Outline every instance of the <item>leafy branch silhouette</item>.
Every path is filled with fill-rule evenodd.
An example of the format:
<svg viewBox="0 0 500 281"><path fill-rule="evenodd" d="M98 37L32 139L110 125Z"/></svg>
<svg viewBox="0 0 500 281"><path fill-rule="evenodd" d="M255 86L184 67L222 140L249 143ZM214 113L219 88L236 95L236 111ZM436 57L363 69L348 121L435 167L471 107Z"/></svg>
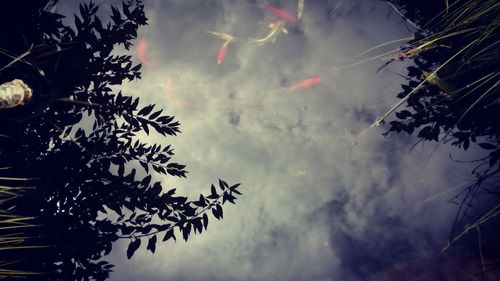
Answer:
<svg viewBox="0 0 500 281"><path fill-rule="evenodd" d="M184 240L207 229L209 210L216 219L223 219L223 206L226 202L235 203L239 184L230 186L220 179L218 187L211 186L209 195L200 195L199 199L191 201L186 197L175 195L176 189L165 190L160 182L153 182L153 175L164 176L186 177L186 166L172 161L175 155L171 146L160 143L147 143L138 135L155 133L165 137L180 134L180 123L153 105L141 105L139 98L113 92L110 86L141 78L141 64L133 65L130 55L116 55L111 52L119 45L127 50L131 48L139 27L147 24L143 3L139 1L124 1L120 7L111 6L111 15L104 21L97 16L99 7L92 1L79 5L79 11L74 16L74 29L63 21L64 17L46 8L57 1L40 1L10 1L0 15L1 20L10 24L0 24L0 65L10 65L0 72L0 82L15 78L24 80L33 90L33 100L24 106L0 111L0 139L0 165L11 167L9 176L34 178L34 188L22 190L22 195L15 198L15 204L20 215L32 217L38 227L25 230L32 244L40 246L27 252L11 251L5 255L19 268L39 273L29 276L34 280L106 280L112 271L113 265L101 258L110 253L113 243L119 239L130 239L126 257L131 258L142 245L154 254L159 235L163 234L162 241L175 240L175 228L181 233ZM28 50L27 54L13 64L11 58ZM13 25L20 26L17 30L8 29ZM141 166L144 172L136 172Z"/></svg>

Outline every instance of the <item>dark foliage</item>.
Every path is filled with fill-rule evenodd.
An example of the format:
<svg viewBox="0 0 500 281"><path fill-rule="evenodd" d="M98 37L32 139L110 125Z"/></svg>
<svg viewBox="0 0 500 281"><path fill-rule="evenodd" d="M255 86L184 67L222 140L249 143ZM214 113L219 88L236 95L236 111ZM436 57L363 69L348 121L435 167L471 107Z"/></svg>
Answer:
<svg viewBox="0 0 500 281"><path fill-rule="evenodd" d="M500 123L495 121L500 117L500 109L498 85L498 69L500 65L497 46L498 42L497 18L500 7L492 5L494 1L454 1L446 8L447 1L428 1L394 0L393 3L403 11L404 16L421 27L414 34L415 39L403 46L402 50L410 50L427 43L432 43L415 53L413 57L415 65L407 68L408 84L402 86L403 91L397 95L400 99L407 97L407 105L411 110L405 109L395 114L398 119L390 122L390 131L412 133L418 130L418 136L422 140L448 142L467 150L473 142L480 147L491 151L487 157L481 160L481 166L488 167L481 172L488 175L499 170L500 142Z"/></svg>
<svg viewBox="0 0 500 281"><path fill-rule="evenodd" d="M467 150L474 144L486 152L486 157L472 161L479 163L472 172L476 180L451 201L459 206L450 236L450 245L473 229L486 229L498 233L498 220L492 222L498 212L498 205L500 201L500 187L498 183L498 174L500 170L500 105L500 94L498 89L500 60L498 45L498 18L500 7L496 1L484 0L476 1L390 0L408 21L417 26L413 39L401 48L403 58L412 58L415 64L407 68L407 84L402 86L403 91L396 96L406 99L407 108L396 113L396 120L390 122L389 132L405 132L409 134L416 133L421 141L449 142L453 145ZM492 270L499 267L497 262L486 266L483 259L482 269ZM498 252L492 258L498 258ZM498 243L498 238L493 243Z"/></svg>
<svg viewBox="0 0 500 281"><path fill-rule="evenodd" d="M104 22L96 16L99 7L91 2L80 5L78 14L74 16L75 30L64 23L63 16L50 12L49 1L10 1L2 6L0 32L0 66L7 65L15 57L31 48L30 54L0 72L0 83L21 78L33 89L33 99L27 106L0 111L0 167L13 167L8 175L33 178L35 187L14 203L20 215L33 216L39 227L25 231L32 245L43 245L48 247L26 251L5 252L4 258L17 261L14 268L40 272L44 274L30 278L44 280L105 280L114 266L100 259L110 253L113 242L119 239L131 240L126 254L129 259L141 246L154 253L159 235L163 241L176 238L174 229L178 230L186 241L192 233L200 233L208 228L208 210L218 219L223 217L222 205L227 201L234 203L239 184L231 186L219 179L218 189L212 185L210 194L192 202L185 197L175 195L175 189L164 192L160 182L152 182L152 174L186 177L185 165L170 162L174 154L170 145L148 144L138 138L137 133L158 133L164 136L175 136L179 132L179 123L152 105L140 106L139 99L112 92L110 85L119 85L125 80L141 79L140 65L133 65L129 55L114 55L111 50L120 45L127 50L131 47L131 40L136 38L138 27L147 23L142 3L138 1L126 1L119 7L113 7L109 22ZM140 164L146 173L144 177L136 176L135 164ZM91 123L91 130L81 128L81 124Z"/></svg>
<svg viewBox="0 0 500 281"><path fill-rule="evenodd" d="M471 12L475 7L477 12L482 10L481 5L486 5L490 1L475 1L478 7L463 6L471 1L454 1L445 14L445 1L393 1L404 13L406 17L421 27L415 34L415 38L401 49L407 50L438 38L436 42L414 56L415 66L408 67L408 84L402 86L403 90L397 97L403 98L415 89L425 79L427 74L437 70L437 82L431 78L409 96L407 104L412 110L402 110L395 115L399 120L390 122L390 131L413 133L418 128L418 136L424 140L449 142L466 150L472 143L489 141L488 148L494 149L498 147L498 138L500 131L500 123L494 121L500 116L498 97L498 84L497 70L500 65L498 57L498 49L493 49L498 38L496 30L487 30L496 15L488 14L476 18L474 13L467 14L461 18L455 15L468 7ZM497 163L497 151L491 155L491 166ZM438 82L453 85L451 90ZM446 137L440 138L440 133L446 133ZM458 22L451 25L451 19ZM457 55L453 60L447 61ZM465 48L461 53L456 54Z"/></svg>

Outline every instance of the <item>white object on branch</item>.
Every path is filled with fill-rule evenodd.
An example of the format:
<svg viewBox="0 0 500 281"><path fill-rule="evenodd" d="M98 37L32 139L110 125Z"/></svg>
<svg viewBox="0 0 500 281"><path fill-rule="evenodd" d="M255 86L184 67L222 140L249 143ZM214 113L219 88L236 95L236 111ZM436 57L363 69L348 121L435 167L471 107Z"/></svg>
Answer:
<svg viewBox="0 0 500 281"><path fill-rule="evenodd" d="M0 85L0 109L11 108L23 105L31 100L32 96L32 92L31 88L20 79L16 79L9 82L4 83Z"/></svg>

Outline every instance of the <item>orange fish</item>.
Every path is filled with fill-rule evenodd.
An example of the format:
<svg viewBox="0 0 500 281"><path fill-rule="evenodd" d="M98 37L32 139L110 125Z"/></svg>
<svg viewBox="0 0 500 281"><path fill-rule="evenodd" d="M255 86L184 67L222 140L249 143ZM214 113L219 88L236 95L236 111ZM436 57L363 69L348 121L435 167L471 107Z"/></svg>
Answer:
<svg viewBox="0 0 500 281"><path fill-rule="evenodd" d="M172 79L170 75L167 75L166 82L166 88L167 96L173 98L173 83Z"/></svg>
<svg viewBox="0 0 500 281"><path fill-rule="evenodd" d="M138 58L141 63L142 64L149 67L153 65L152 64L147 58L147 42L145 38L140 38L137 45L137 54Z"/></svg>
<svg viewBox="0 0 500 281"><path fill-rule="evenodd" d="M290 87L289 91L293 91L297 90L311 87L316 85L320 83L321 82L321 78L318 76L313 76L303 80L296 84L291 87Z"/></svg>
<svg viewBox="0 0 500 281"><path fill-rule="evenodd" d="M223 44L219 50L217 57L217 64L221 64L226 56L227 50L229 43L231 43L232 39L230 39L223 43Z"/></svg>
<svg viewBox="0 0 500 281"><path fill-rule="evenodd" d="M173 91L173 81L170 75L167 75L166 82L166 90L167 96L172 103L177 106L184 108L197 108L198 104L192 101L177 98L174 94Z"/></svg>
<svg viewBox="0 0 500 281"><path fill-rule="evenodd" d="M274 7L270 5L266 5L266 9L271 13L280 19L288 23L294 23L298 20L297 19L295 16L288 12L284 10Z"/></svg>
<svg viewBox="0 0 500 281"><path fill-rule="evenodd" d="M217 64L221 64L223 61L226 55L229 43L230 43L236 39L235 37L226 33L219 32L207 31L207 32L220 38L226 41L224 42L219 50L217 57Z"/></svg>
<svg viewBox="0 0 500 281"><path fill-rule="evenodd" d="M198 104L192 101L183 99L175 99L174 102L175 105L184 108L197 108L199 107Z"/></svg>

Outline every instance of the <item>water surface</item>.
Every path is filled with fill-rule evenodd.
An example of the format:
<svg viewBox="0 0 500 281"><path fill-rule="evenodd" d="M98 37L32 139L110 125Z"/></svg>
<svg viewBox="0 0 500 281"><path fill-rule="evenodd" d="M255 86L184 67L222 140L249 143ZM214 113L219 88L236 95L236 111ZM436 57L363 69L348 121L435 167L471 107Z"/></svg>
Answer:
<svg viewBox="0 0 500 281"><path fill-rule="evenodd" d="M442 280L460 280L460 260L451 253L439 254L446 241L456 207L446 203L450 196L442 196L430 201L426 199L462 182L460 176L468 169L448 161L448 147L420 146L409 152L416 139L402 136L382 137L387 127L367 129L373 121L391 107L404 79L394 73L404 74L407 64L397 62L377 73L377 69L385 62L382 58L350 67L341 67L399 47L395 45L352 60L359 53L378 44L412 35L405 23L383 1L305 1L304 13L299 23L285 24L288 34L280 34L274 43L254 44L247 39L265 37L270 29L268 24L277 20L265 7L266 1L149 1L145 2L149 25L140 30L134 51L136 61L143 63L143 79L121 86L123 91L166 109L180 120L182 134L174 138L149 137L152 142L174 144L177 162L188 164L188 179L158 178L165 186L178 188L178 192L194 196L207 190L210 183L222 178L232 182L241 182L243 195L234 206L226 207L223 221L210 220L208 232L192 237L189 242L161 243L154 254L141 250L128 262L125 256L127 243L118 243L110 259L117 265L111 280L429 280L444 276ZM217 55L224 41L206 31L223 32L239 38L228 44L225 57L217 64ZM318 76L321 80L320 84L290 92L290 87L305 79ZM296 1L272 1L272 5L296 14ZM109 12L108 1L101 1L102 13ZM75 8L65 2L60 12L68 12Z"/></svg>

